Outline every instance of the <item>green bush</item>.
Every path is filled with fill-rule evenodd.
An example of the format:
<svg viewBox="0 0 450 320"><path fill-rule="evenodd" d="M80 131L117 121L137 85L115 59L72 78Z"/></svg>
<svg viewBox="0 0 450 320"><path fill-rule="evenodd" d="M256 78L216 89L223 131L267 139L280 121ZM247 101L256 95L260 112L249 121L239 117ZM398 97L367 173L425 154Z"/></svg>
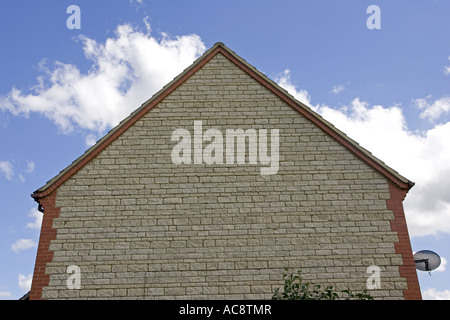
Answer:
<svg viewBox="0 0 450 320"><path fill-rule="evenodd" d="M322 290L320 285L313 285L308 282L304 282L301 276L301 271L298 270L296 275L292 274L283 274L284 286L283 292L280 292L279 288L276 289L274 294L272 297L273 300L336 300L341 299L338 294L339 293L333 291L333 286L328 286ZM341 292L344 299L349 300L373 300L373 298L368 294L366 290L360 293L355 294L348 290L343 290ZM286 273L289 269L285 269Z"/></svg>

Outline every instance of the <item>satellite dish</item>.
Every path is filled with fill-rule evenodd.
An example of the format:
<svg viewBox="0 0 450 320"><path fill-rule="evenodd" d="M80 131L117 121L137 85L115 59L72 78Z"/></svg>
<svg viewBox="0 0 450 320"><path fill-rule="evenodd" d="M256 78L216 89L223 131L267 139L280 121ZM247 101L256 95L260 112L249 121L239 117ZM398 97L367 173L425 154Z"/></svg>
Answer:
<svg viewBox="0 0 450 320"><path fill-rule="evenodd" d="M414 259L415 265L417 270L424 271L428 271L429 273L439 267L441 263L441 259L439 255L436 253L430 250L423 250L416 252L414 255Z"/></svg>

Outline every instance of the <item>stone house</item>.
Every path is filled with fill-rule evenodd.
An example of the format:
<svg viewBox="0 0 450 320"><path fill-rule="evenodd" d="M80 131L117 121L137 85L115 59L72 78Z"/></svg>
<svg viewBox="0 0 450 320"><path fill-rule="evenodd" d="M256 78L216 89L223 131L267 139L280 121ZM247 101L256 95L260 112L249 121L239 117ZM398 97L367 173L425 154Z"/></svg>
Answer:
<svg viewBox="0 0 450 320"><path fill-rule="evenodd" d="M130 115L76 160L32 195L44 215L29 299L270 299L275 289L281 287L284 269L301 270L304 278L316 284L333 285L337 290L363 291L371 274L366 272L371 265L379 267L380 287L369 292L378 299L421 299L402 202L413 183L389 167L257 70L222 43L217 43L187 69Z"/></svg>

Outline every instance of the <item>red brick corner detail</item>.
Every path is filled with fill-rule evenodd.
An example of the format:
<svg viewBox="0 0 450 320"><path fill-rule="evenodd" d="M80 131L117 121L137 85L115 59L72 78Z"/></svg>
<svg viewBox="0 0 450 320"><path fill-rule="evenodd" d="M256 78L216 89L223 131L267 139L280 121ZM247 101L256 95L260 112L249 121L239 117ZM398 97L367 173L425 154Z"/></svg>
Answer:
<svg viewBox="0 0 450 320"><path fill-rule="evenodd" d="M397 232L399 241L394 244L396 253L402 255L403 265L399 266L400 276L406 278L408 288L403 291L405 300L422 300L422 298L415 265L408 231L403 206L403 200L406 196L407 190L399 188L392 183L389 183L390 199L386 201L388 209L393 211L394 215L394 220L391 221L391 230Z"/></svg>
<svg viewBox="0 0 450 320"><path fill-rule="evenodd" d="M30 300L37 300L42 299L42 288L49 284L50 276L46 274L46 267L47 263L52 261L53 257L53 252L49 250L50 241L56 238L57 230L53 228L53 219L59 217L60 209L55 206L57 190L55 190L45 197L38 200L40 204L44 209L44 212L37 254L31 289L29 297Z"/></svg>

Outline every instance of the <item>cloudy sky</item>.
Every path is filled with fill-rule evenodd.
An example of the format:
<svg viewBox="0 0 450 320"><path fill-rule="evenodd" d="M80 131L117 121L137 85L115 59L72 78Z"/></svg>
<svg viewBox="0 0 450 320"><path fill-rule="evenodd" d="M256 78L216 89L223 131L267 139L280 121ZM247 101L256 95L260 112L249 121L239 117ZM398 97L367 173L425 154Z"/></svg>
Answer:
<svg viewBox="0 0 450 320"><path fill-rule="evenodd" d="M429 249L441 254L442 266L431 274L418 272L424 299L450 299L450 276L446 266L450 253L450 152L450 54L450 2L446 0L355 1L351 0L286 1L244 0L215 1L197 0L185 1L135 0L95 1L5 0L0 3L0 201L0 299L17 299L29 290L36 253L42 216L30 194L68 165L121 120L165 85L217 41L224 42L230 48L397 171L416 183L404 202L413 251ZM80 9L79 14L70 7L75 4Z"/></svg>

